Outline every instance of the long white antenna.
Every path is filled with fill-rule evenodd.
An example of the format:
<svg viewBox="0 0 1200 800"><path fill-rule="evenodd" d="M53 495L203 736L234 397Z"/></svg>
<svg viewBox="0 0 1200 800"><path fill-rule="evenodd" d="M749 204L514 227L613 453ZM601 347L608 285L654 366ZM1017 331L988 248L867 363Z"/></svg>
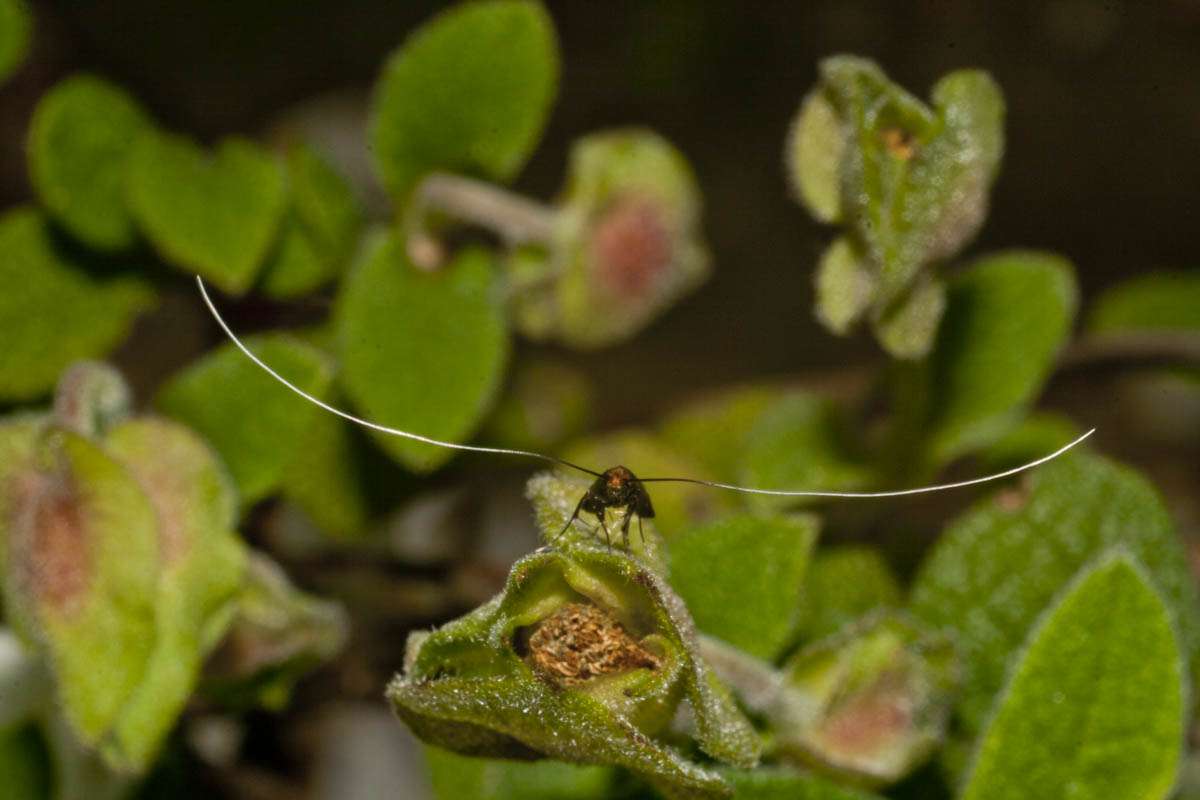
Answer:
<svg viewBox="0 0 1200 800"><path fill-rule="evenodd" d="M203 299L214 318L227 336L245 355L266 372L293 392L329 412L364 427L384 433L455 450L530 457L567 466L598 477L601 474L556 457L531 451L466 445L448 442L385 426L357 417L330 405L297 387L252 353L233 332L221 316L208 294L201 278L197 275L196 280Z"/></svg>
<svg viewBox="0 0 1200 800"><path fill-rule="evenodd" d="M223 319L210 298L201 277L196 276L197 284L206 305L218 324L231 341L255 364L296 394L329 412L361 426L384 433L456 450L528 457L562 465L598 477L603 474L554 456L531 451L466 445L443 441L379 424L357 417L328 404L294 385L255 355L242 343ZM983 477L952 483L901 490L874 492L795 491L758 489L696 479L671 477L637 479L640 483L655 482L684 482L745 493L778 496L870 499L928 493L964 487L989 482L1014 475L1052 460L1084 441L1096 431L1094 427L1070 443L1050 454L1021 466Z"/></svg>

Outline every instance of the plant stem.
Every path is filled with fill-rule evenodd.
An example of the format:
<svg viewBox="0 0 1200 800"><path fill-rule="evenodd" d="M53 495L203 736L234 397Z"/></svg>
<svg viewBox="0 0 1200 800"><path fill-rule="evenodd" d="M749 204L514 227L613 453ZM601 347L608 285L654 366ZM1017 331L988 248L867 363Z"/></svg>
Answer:
<svg viewBox="0 0 1200 800"><path fill-rule="evenodd" d="M550 207L515 194L489 183L449 173L432 173L422 180L414 192L413 199L404 221L407 237L409 258L421 269L437 269L445 260L444 248L427 226L427 218L431 212L436 211L492 231L509 247L529 242L549 242L554 234L557 211Z"/></svg>

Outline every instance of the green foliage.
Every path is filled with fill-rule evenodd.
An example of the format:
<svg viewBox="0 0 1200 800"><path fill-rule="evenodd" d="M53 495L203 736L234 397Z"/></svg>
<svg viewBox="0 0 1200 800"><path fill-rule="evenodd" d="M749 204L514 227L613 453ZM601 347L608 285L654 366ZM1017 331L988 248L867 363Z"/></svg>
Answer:
<svg viewBox="0 0 1200 800"><path fill-rule="evenodd" d="M741 463L752 429L764 413L781 394L779 390L766 386L753 385L728 389L689 404L671 413L662 423L662 439L674 449L691 457L717 480L727 482L740 480Z"/></svg>
<svg viewBox="0 0 1200 800"><path fill-rule="evenodd" d="M817 550L805 578L803 608L800 630L806 639L818 639L838 631L848 624L881 607L897 607L900 603L900 588L896 578L880 551L867 546L844 545Z"/></svg>
<svg viewBox="0 0 1200 800"><path fill-rule="evenodd" d="M162 132L141 137L133 149L128 170L128 201L141 230L166 261L185 271L197 273L227 292L240 295L249 289L260 271L284 215L287 199L285 178L282 168L259 146L245 139L230 138L221 142L214 153L208 154L187 138Z"/></svg>
<svg viewBox="0 0 1200 800"><path fill-rule="evenodd" d="M530 763L466 757L435 747L426 747L425 754L431 776L432 789L439 800L609 800L614 796L620 773L612 767L594 766L581 766L548 760Z"/></svg>
<svg viewBox="0 0 1200 800"><path fill-rule="evenodd" d="M871 478L869 467L856 457L848 443L839 409L834 403L818 396L802 392L791 392L774 400L756 421L747 438L738 481L744 485L769 489L817 491L851 491L862 488ZM769 507L786 507L805 503L807 498L763 496L753 496L754 503Z"/></svg>
<svg viewBox="0 0 1200 800"><path fill-rule="evenodd" d="M1110 289L1095 300L1087 317L1085 327L1089 333L1101 335L1123 332L1169 329L1200 330L1200 273L1180 271L1157 273L1138 277Z"/></svg>
<svg viewBox="0 0 1200 800"><path fill-rule="evenodd" d="M421 176L433 170L456 171L502 181L513 177L531 153L541 134L557 84L558 54L552 24L541 5L523 0L487 0L453 7L425 25L388 58L376 89L370 135L379 172L396 202L403 202Z"/></svg>
<svg viewBox="0 0 1200 800"><path fill-rule="evenodd" d="M759 518L747 515L733 515L693 528L669 540L670 582L686 603L699 629L760 658L772 660L780 656L796 633L805 574L820 522L814 515Z"/></svg>
<svg viewBox="0 0 1200 800"><path fill-rule="evenodd" d="M25 56L32 38L33 22L29 7L24 0L0 0L0 84L4 81L19 67Z"/></svg>
<svg viewBox="0 0 1200 800"><path fill-rule="evenodd" d="M916 576L911 601L912 610L931 625L954 632L966 662L968 678L958 710L963 733L968 737L982 727L988 709L1003 686L1008 664L1040 613L1076 571L1118 543L1146 567L1171 612L1183 654L1194 665L1200 643L1200 608L1196 586L1167 510L1153 488L1134 471L1093 455L1070 453L1036 470L1026 488L999 492L967 512L948 528ZM1104 636L1113 636L1116 629L1104 626Z"/></svg>
<svg viewBox="0 0 1200 800"><path fill-rule="evenodd" d="M364 224L363 212L358 199L344 177L314 148L301 143L290 150L287 157L287 171L290 205L286 213L273 256L265 270L262 282L262 290L272 296L287 299L310 293L335 279L349 262Z"/></svg>
<svg viewBox="0 0 1200 800"><path fill-rule="evenodd" d="M1028 251L1012 251L982 258L950 281L947 308L933 352L923 361L902 371L898 391L902 397L917 398L906 411L910 418L904 424L921 428L931 460L938 465L995 440L1011 427L1040 390L1068 336L1075 311L1077 291L1070 263L1054 255Z"/></svg>
<svg viewBox="0 0 1200 800"><path fill-rule="evenodd" d="M1123 799L1167 797L1174 783L1184 739L1186 678L1171 613L1140 564L1120 550L1081 572L1031 630L982 736L961 796L964 800L988 800L1031 796Z"/></svg>
<svg viewBox="0 0 1200 800"><path fill-rule="evenodd" d="M161 389L156 403L165 414L193 428L210 442L228 468L244 503L253 504L282 487L289 467L305 445L307 434L322 412L273 380L229 343L173 376ZM249 338L246 344L255 354L304 391L319 396L327 393L333 378L333 363L323 352L283 333Z"/></svg>
<svg viewBox="0 0 1200 800"><path fill-rule="evenodd" d="M140 278L123 274L101 275L98 270L86 271L77 254L56 240L44 215L31 207L18 207L0 216L0 283L7 288L0 293L0 384L0 400L31 400L49 391L64 367L75 359L103 355L126 335L136 314L148 306L153 295Z"/></svg>
<svg viewBox="0 0 1200 800"><path fill-rule="evenodd" d="M757 736L699 656L692 623L682 602L659 576L625 554L575 546L569 553L541 552L514 563L504 593L467 615L427 634L415 634L409 641L405 672L389 685L388 695L397 713L424 741L465 754L524 759L542 755L581 764L621 764L671 791L708 797L728 795L728 787L720 777L657 740L686 696L695 718L695 741L708 756L740 766L752 766L758 755ZM622 661L608 661L597 654L613 652L612 648L629 655Z"/></svg>
<svg viewBox="0 0 1200 800"><path fill-rule="evenodd" d="M35 726L31 725L6 731L0 731L0 776L4 776L0 788L0 797L4 800L39 800L50 796L52 777L48 755L45 744Z"/></svg>
<svg viewBox="0 0 1200 800"><path fill-rule="evenodd" d="M372 421L444 441L461 442L468 438L480 424L499 391L509 348L492 257L484 250L472 249L461 252L452 264L437 273L421 272L409 262L396 235L384 235L371 242L344 284L335 309L339 349L343 365L342 384L355 405ZM381 436L380 445L411 470L428 471L440 466L453 454L451 450L408 439Z"/></svg>
<svg viewBox="0 0 1200 800"><path fill-rule="evenodd" d="M789 145L790 175L797 193L819 220L845 220L850 242L839 239L827 255L819 277L818 314L836 332L846 332L854 320L868 311L881 343L891 354L903 358L919 357L930 349L941 311L940 284L930 276L917 280L926 268L953 257L974 235L986 216L987 195L1003 153L1003 98L987 73L965 70L945 75L933 88L931 109L888 80L874 62L851 56L835 56L820 63L820 87L808 96L796 120Z"/></svg>
<svg viewBox="0 0 1200 800"><path fill-rule="evenodd" d="M118 87L98 77L84 73L67 78L42 97L34 113L29 134L28 155L31 180L47 212L75 236L92 247L108 250L127 248L134 242L138 232L125 203L125 178L130 156L140 136L150 128L150 121L135 100Z"/></svg>

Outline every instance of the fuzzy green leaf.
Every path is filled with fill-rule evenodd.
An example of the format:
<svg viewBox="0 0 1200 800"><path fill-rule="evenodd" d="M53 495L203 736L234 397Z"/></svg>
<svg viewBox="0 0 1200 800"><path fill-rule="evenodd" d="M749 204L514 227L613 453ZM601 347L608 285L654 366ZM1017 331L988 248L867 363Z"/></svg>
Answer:
<svg viewBox="0 0 1200 800"><path fill-rule="evenodd" d="M871 547L855 545L844 545L816 551L806 576L801 631L807 639L817 639L836 632L844 626L878 608L900 605L900 588L894 573L879 551Z"/></svg>
<svg viewBox="0 0 1200 800"><path fill-rule="evenodd" d="M436 747L426 747L425 752L434 793L439 800L607 800L613 796L621 779L619 770L605 766L583 766L548 760L530 763L467 757Z"/></svg>
<svg viewBox="0 0 1200 800"><path fill-rule="evenodd" d="M271 156L254 143L240 138L225 139L211 155L188 139L165 133L142 136L132 152L129 168L128 201L140 228L164 259L183 270L200 274L226 292L242 295L253 284L283 219L287 199L284 172Z"/></svg>
<svg viewBox="0 0 1200 800"><path fill-rule="evenodd" d="M718 769L719 773L734 786L736 800L881 800L880 796L845 786L804 772L779 767L763 768L751 770Z"/></svg>
<svg viewBox="0 0 1200 800"><path fill-rule="evenodd" d="M916 279L908 291L888 310L880 317L873 321L873 328L877 339L883 348L895 358L906 359L918 358L927 354L933 345L946 303L946 286L943 281L930 277L927 273Z"/></svg>
<svg viewBox="0 0 1200 800"><path fill-rule="evenodd" d="M387 692L397 713L423 740L466 754L528 759L541 755L582 764L623 765L669 789L707 797L727 795L727 785L715 774L658 741L685 696L692 709L696 741L712 757L742 766L753 766L759 745L753 730L700 658L692 624L683 603L658 576L627 555L598 548L574 548L571 553L539 552L514 563L505 592L472 613L431 632L410 637L405 672L391 683ZM633 664L594 660L612 644L625 653L643 653ZM589 612L593 623L572 615Z"/></svg>
<svg viewBox="0 0 1200 800"><path fill-rule="evenodd" d="M295 395L270 377L231 344L224 345L169 379L156 400L161 411L193 428L212 444L232 475L244 503L253 505L282 486L286 472L305 442L306 435L318 415L326 413ZM333 363L323 352L283 333L249 338L246 345L276 371L305 391L320 397L328 391L333 377Z"/></svg>
<svg viewBox="0 0 1200 800"><path fill-rule="evenodd" d="M996 473L1017 467L1056 451L1078 438L1082 432L1076 423L1062 416L1050 413L1034 413L1006 433L977 456L980 471L985 474Z"/></svg>
<svg viewBox="0 0 1200 800"><path fill-rule="evenodd" d="M476 248L460 253L449 266L435 273L420 272L408 261L400 239L386 234L368 245L361 261L345 281L335 311L344 370L341 377L347 394L366 417L377 423L445 441L463 443L471 437L499 392L509 347L493 261L487 252ZM453 456L452 450L394 436L381 436L376 440L391 454L412 470L430 471Z"/></svg>
<svg viewBox="0 0 1200 800"><path fill-rule="evenodd" d="M27 52L32 38L33 20L30 10L25 0L0 0L0 84L4 81L19 67Z"/></svg>
<svg viewBox="0 0 1200 800"><path fill-rule="evenodd" d="M792 189L816 219L822 222L836 222L841 219L842 211L840 170L846 138L836 112L828 97L822 91L814 90L806 96L798 113L792 123L785 152L785 163Z"/></svg>
<svg viewBox="0 0 1200 800"><path fill-rule="evenodd" d="M738 483L761 489L807 491L850 491L863 487L871 478L870 467L858 459L849 445L839 409L833 402L810 393L797 391L784 394L763 413L748 436ZM811 498L752 495L749 501L761 507L784 508L811 502Z"/></svg>
<svg viewBox="0 0 1200 800"><path fill-rule="evenodd" d="M974 235L986 215L988 192L1002 156L1004 103L998 87L986 73L967 70L947 74L932 88L932 110L888 80L875 63L851 56L835 56L820 63L822 84L848 138L841 167L843 213L879 274L878 302L881 313L904 292L924 265L952 258Z"/></svg>
<svg viewBox="0 0 1200 800"><path fill-rule="evenodd" d="M669 547L671 584L685 601L699 629L762 659L775 660L791 642L797 630L804 579L819 527L819 520L813 515L782 516L762 518L746 515L724 517L709 524L692 528L672 538Z"/></svg>
<svg viewBox="0 0 1200 800"><path fill-rule="evenodd" d="M138 771L148 767L196 684L203 660L225 632L237 608L245 561L245 547L232 531L236 523L236 497L232 481L205 442L187 428L164 419L142 418L117 425L104 440L109 452L126 465L153 504L159 523L159 571L157 599L157 636L145 676L124 708L104 751L111 764Z"/></svg>
<svg viewBox="0 0 1200 800"><path fill-rule="evenodd" d="M1185 671L1169 610L1136 560L1120 551L1087 570L1068 587L1031 630L982 736L961 799L966 800L1014 800L1031 797L1061 797L1130 800L1167 797L1173 786L1184 740Z"/></svg>
<svg viewBox="0 0 1200 800"><path fill-rule="evenodd" d="M1188 271L1156 273L1137 277L1108 290L1096 300L1089 313L1085 326L1089 333L1102 334L1129 331L1168 329L1200 330L1200 271Z"/></svg>
<svg viewBox="0 0 1200 800"><path fill-rule="evenodd" d="M125 203L126 176L132 150L143 133L150 129L150 122L142 108L124 90L96 76L84 73L65 79L41 97L32 118L27 151L31 180L46 211L75 236L95 248L114 249L130 247L138 233Z"/></svg>
<svg viewBox="0 0 1200 800"><path fill-rule="evenodd" d="M39 441L34 456L36 468L22 474L16 499L0 523L0 533L8 542L4 584L6 612L14 626L36 645L52 672L63 713L80 740L94 746L107 734L144 677L155 643L156 594L159 571L158 524L152 504L125 467L83 436L50 428Z"/></svg>
<svg viewBox="0 0 1200 800"><path fill-rule="evenodd" d="M989 444L1010 428L1039 392L1069 334L1078 299L1072 265L1055 255L1028 251L1011 251L982 258L950 280L947 307L932 354L900 379L920 387L926 398L920 424L934 464L941 464L982 445Z"/></svg>
<svg viewBox="0 0 1200 800"><path fill-rule="evenodd" d="M118 344L127 334L136 315L150 304L153 296L147 284L130 275L103 277L84 268L52 235L48 221L34 208L20 207L0 216L0 284L6 288L0 294L0 398L7 400L31 400L53 388L60 372L73 360L101 356Z"/></svg>
<svg viewBox="0 0 1200 800"><path fill-rule="evenodd" d="M950 526L919 571L912 592L911 609L932 625L954 632L968 668L968 679L958 711L964 735L969 738L982 724L988 708L1003 685L1007 665L1040 612L1080 567L1119 543L1150 570L1154 582L1171 609L1183 651L1194 665L1200 648L1200 600L1183 548L1164 503L1148 482L1131 470L1094 455L1072 452L1034 471L1026 488L1002 491L975 506Z"/></svg>
<svg viewBox="0 0 1200 800"><path fill-rule="evenodd" d="M816 296L816 308L818 319L832 332L841 335L847 334L855 323L870 307L874 297L876 282L875 274L849 238L843 236L837 238L825 251L818 266L815 280Z"/></svg>
<svg viewBox="0 0 1200 800"><path fill-rule="evenodd" d="M275 250L264 272L261 289L272 296L287 299L314 291L336 278L349 262L364 223L362 208L351 186L324 156L311 147L301 143L288 152L287 165L290 203Z"/></svg>
<svg viewBox="0 0 1200 800"><path fill-rule="evenodd" d="M403 201L419 178L431 170L461 172L504 182L514 176L531 153L541 135L557 83L558 55L552 22L540 4L521 0L489 0L455 6L424 25L388 58L376 88L370 135L377 164L387 189L398 202Z"/></svg>

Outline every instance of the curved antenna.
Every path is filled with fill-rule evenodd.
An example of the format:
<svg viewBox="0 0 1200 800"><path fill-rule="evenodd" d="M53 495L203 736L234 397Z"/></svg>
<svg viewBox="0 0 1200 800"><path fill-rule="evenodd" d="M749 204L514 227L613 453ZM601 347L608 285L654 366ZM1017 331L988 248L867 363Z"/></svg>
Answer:
<svg viewBox="0 0 1200 800"><path fill-rule="evenodd" d="M680 482L691 483L746 493L780 496L846 498L883 498L934 492L964 487L996 480L1020 473L1054 459L1082 442L1096 431L1094 427L1073 441L1054 452L1029 463L998 473L978 478L952 483L901 490L859 493L855 492L767 490L730 485L721 483L689 478L655 478L637 479L640 483L653 482Z"/></svg>
<svg viewBox="0 0 1200 800"><path fill-rule="evenodd" d="M210 298L201 277L197 274L196 281L204 301L213 317L230 340L254 363L293 392L312 403L331 413L364 427L384 433L454 450L510 455L534 458L568 467L598 477L602 474L554 456L525 450L466 445L443 441L398 429L388 427L357 417L328 404L294 385L255 355L242 343L223 319Z"/></svg>

